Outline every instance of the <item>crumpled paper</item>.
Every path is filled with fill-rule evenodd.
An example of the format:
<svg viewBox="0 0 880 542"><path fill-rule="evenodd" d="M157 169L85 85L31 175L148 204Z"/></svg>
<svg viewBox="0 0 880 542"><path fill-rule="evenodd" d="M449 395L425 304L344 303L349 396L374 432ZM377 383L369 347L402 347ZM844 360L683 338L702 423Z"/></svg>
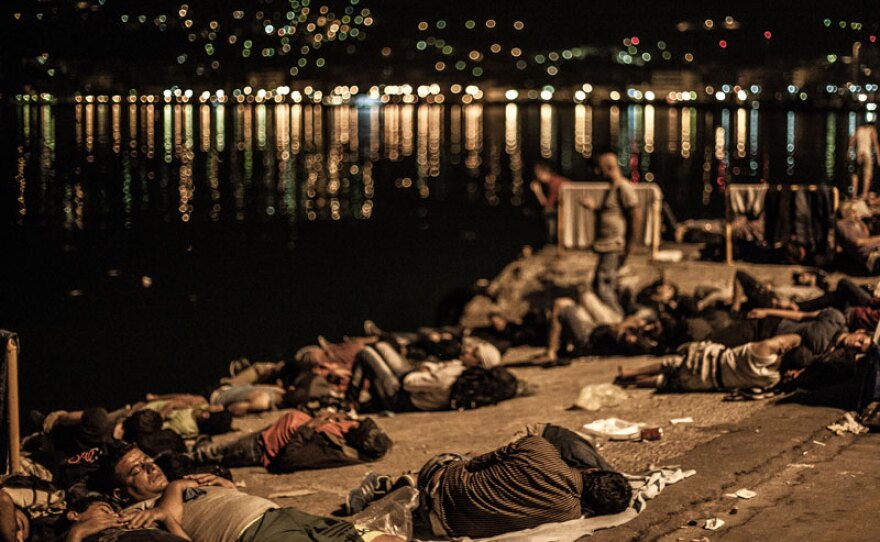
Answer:
<svg viewBox="0 0 880 542"><path fill-rule="evenodd" d="M833 432L837 435L840 436L848 432L858 435L859 434L866 433L870 430L858 422L855 418L856 414L852 412L847 412L844 416L844 418L836 423L827 426L827 429Z"/></svg>

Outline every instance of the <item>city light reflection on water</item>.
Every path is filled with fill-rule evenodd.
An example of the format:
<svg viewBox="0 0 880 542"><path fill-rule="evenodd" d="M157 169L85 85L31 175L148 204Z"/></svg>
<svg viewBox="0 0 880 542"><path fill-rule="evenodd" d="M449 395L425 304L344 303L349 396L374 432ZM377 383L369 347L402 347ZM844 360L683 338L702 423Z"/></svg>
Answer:
<svg viewBox="0 0 880 542"><path fill-rule="evenodd" d="M316 335L354 334L365 317L403 329L434 323L435 308L450 291L497 272L527 243L539 243L542 223L529 189L532 162L544 156L575 181L590 178L589 159L609 140L620 148L620 160L631 179L659 184L679 217L721 216L721 186L731 179L847 183L846 143L859 117L853 113L657 105L418 103L331 106L300 103L127 103L100 101L75 105L23 104L15 108L12 179L0 193L13 274L0 296L7 318L5 326L22 334L31 370L58 370L57 380L26 379L29 406L80 407L80 390L88 386L101 390L93 400L112 405L133 399L116 381L95 385L96 375L116 375L120 360L143 388L164 391L194 390L217 377L218 365L235 356L279 355L314 341ZM95 371L77 371L82 362Z"/></svg>
<svg viewBox="0 0 880 542"><path fill-rule="evenodd" d="M589 160L599 142L608 142L620 149L620 161L633 181L660 183L674 209L684 216L717 214L720 190L732 179L779 182L834 182L843 187L848 162L838 153L855 127L855 114L721 108L713 111L650 105L611 106L495 105L390 104L358 107L291 104L111 104L99 102L64 106L22 104L17 107L17 222L77 230L96 224L129 227L151 216L170 221L275 221L370 220L379 213L395 211L376 202L377 190L413 190L419 200L444 199L453 186L466 183L465 201L517 207L527 204L522 187L530 180L529 164L540 157L555 162L563 174L578 180L590 177ZM374 169L379 163L392 164L393 178L375 178ZM156 155L156 138L162 143L161 155Z"/></svg>

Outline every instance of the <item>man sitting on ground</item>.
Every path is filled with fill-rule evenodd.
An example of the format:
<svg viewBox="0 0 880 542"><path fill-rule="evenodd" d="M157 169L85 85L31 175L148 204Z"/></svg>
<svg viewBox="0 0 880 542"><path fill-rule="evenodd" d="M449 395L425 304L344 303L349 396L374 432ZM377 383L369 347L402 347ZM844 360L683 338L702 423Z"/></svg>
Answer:
<svg viewBox="0 0 880 542"><path fill-rule="evenodd" d="M194 475L170 483L160 468L135 446L120 444L102 465L101 475L94 481L106 492L131 509L145 510L147 519L157 519L169 514L192 539L201 542L272 542L282 539L286 542L400 542L400 538L357 526L347 521L315 516L290 508L283 508L269 500L240 492L231 481L210 474Z"/></svg>

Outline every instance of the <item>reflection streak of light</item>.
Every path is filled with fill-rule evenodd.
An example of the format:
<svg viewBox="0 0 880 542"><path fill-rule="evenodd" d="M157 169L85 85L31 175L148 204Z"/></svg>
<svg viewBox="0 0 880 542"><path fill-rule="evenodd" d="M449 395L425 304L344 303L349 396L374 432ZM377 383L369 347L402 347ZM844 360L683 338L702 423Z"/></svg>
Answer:
<svg viewBox="0 0 880 542"><path fill-rule="evenodd" d="M543 103L540 108L540 122L539 141L541 158L550 159L553 154L553 125L554 115L553 106L547 103Z"/></svg>
<svg viewBox="0 0 880 542"><path fill-rule="evenodd" d="M742 158L746 157L747 122L747 111L743 108L737 109L736 126L736 143L737 157Z"/></svg>

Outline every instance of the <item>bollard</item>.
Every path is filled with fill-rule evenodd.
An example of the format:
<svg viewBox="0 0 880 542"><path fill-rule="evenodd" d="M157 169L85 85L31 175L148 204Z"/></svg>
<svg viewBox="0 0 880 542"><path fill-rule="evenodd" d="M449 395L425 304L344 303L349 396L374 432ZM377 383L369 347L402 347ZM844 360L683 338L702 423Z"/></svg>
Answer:
<svg viewBox="0 0 880 542"><path fill-rule="evenodd" d="M733 264L733 248L732 227L732 223L729 219L725 221L725 260L727 265L732 266Z"/></svg>
<svg viewBox="0 0 880 542"><path fill-rule="evenodd" d="M8 428L10 455L10 474L16 474L21 471L20 448L19 408L18 385L18 346L16 338L12 337L7 342L6 346L7 366L7 403L9 420Z"/></svg>

